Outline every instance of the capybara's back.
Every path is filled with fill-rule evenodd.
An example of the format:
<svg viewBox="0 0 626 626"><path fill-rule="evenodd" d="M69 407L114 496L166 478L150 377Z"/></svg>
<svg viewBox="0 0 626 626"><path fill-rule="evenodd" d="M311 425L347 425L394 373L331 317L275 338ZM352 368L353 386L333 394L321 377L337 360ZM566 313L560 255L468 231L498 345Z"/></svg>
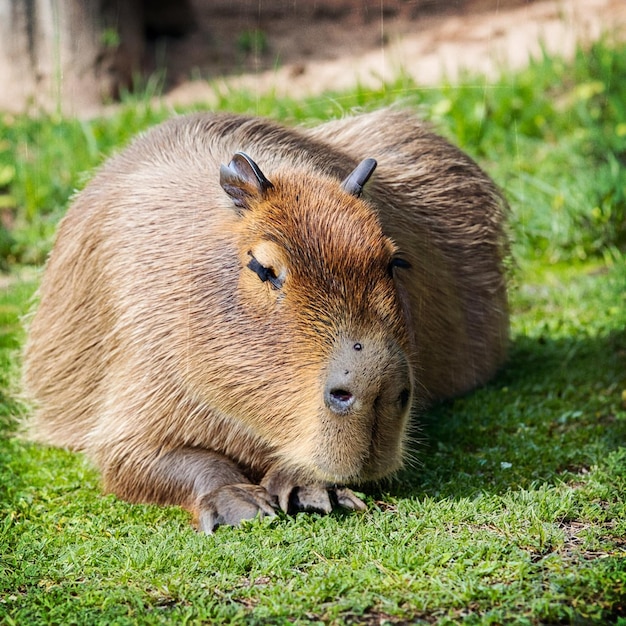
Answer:
<svg viewBox="0 0 626 626"><path fill-rule="evenodd" d="M24 388L35 404L31 432L38 440L87 452L102 470L105 488L129 500L179 504L192 511L202 531L281 508L329 511L333 504L362 509L363 503L343 485L386 477L402 466L410 409L467 391L489 379L505 358L508 328L504 263L507 254L503 202L492 182L469 157L424 127L410 112L384 110L304 130L288 129L267 120L230 115L200 114L176 118L142 136L106 163L77 197L62 222L42 282L25 349Z"/></svg>

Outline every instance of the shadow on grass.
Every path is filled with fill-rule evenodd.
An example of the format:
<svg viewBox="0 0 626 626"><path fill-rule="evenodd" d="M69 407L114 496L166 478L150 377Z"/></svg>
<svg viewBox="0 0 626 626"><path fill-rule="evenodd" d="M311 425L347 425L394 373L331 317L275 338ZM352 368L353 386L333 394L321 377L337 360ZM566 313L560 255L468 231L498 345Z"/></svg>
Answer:
<svg viewBox="0 0 626 626"><path fill-rule="evenodd" d="M441 404L420 417L419 441L411 448L411 455L418 460L398 476L390 491L398 496L471 497L481 492L500 493L509 489L524 488L536 482L550 483L568 478L602 462L608 454L626 443L626 412L621 396L626 374L626 333L612 332L603 336L570 338L520 337L513 343L508 364L491 384L464 397Z"/></svg>

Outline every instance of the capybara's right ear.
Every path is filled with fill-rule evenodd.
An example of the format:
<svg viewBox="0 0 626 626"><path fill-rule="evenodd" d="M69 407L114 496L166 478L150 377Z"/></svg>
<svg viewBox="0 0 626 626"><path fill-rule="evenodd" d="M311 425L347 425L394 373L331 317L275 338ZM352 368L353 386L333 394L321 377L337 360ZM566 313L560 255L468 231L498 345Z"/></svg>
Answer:
<svg viewBox="0 0 626 626"><path fill-rule="evenodd" d="M253 198L262 196L267 190L273 188L272 184L264 175L258 166L249 156L242 152L236 152L228 166L221 165L220 170L220 184L224 190L231 198L236 207L247 209L249 207L249 200Z"/></svg>

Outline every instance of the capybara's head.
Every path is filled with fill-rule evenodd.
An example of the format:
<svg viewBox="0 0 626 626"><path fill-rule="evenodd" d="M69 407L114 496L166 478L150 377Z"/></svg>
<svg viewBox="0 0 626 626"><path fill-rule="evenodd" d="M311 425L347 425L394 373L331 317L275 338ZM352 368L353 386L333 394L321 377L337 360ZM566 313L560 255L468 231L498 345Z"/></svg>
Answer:
<svg viewBox="0 0 626 626"><path fill-rule="evenodd" d="M251 408L245 416L251 426L277 445L276 461L302 469L318 479L333 482L356 482L383 477L398 469L402 463L404 438L413 394L413 380L409 356L409 340L402 293L396 274L410 271L410 265L383 231L375 211L359 196L377 163L367 158L343 182L293 169L276 169L268 180L253 159L238 152L228 166L221 167L220 182L238 215L236 233L240 269L237 288L238 304L249 320L255 337L263 343L267 359L262 371L250 374L264 380L251 394L266 392L272 405L263 415Z"/></svg>

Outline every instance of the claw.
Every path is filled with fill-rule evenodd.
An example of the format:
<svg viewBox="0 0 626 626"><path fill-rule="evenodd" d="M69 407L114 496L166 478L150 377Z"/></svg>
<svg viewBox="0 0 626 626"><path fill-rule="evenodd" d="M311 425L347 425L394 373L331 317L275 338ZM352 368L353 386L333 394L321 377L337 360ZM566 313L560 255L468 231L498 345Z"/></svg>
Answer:
<svg viewBox="0 0 626 626"><path fill-rule="evenodd" d="M349 489L345 487L337 487L332 490L339 506L355 511L363 511L367 510L367 505Z"/></svg>

